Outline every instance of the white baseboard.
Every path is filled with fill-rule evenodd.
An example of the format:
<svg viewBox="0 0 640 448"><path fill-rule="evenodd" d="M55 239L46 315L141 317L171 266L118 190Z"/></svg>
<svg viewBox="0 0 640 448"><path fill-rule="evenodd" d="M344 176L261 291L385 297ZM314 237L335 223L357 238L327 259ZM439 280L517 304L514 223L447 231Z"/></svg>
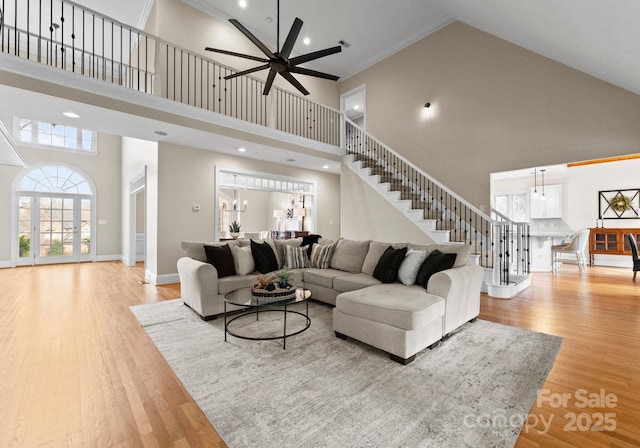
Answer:
<svg viewBox="0 0 640 448"><path fill-rule="evenodd" d="M0 268L8 268L13 267L13 264L12 266L11 261L0 261Z"/></svg>
<svg viewBox="0 0 640 448"><path fill-rule="evenodd" d="M145 274L145 279L150 283L156 285L161 285L175 283L179 283L179 274L177 273L158 275L146 269Z"/></svg>
<svg viewBox="0 0 640 448"><path fill-rule="evenodd" d="M596 254L594 257L594 266L622 267L632 269L633 264L632 259L630 255L614 255Z"/></svg>
<svg viewBox="0 0 640 448"><path fill-rule="evenodd" d="M96 256L96 262L113 261L123 261L123 257L120 255L99 255L101 256Z"/></svg>

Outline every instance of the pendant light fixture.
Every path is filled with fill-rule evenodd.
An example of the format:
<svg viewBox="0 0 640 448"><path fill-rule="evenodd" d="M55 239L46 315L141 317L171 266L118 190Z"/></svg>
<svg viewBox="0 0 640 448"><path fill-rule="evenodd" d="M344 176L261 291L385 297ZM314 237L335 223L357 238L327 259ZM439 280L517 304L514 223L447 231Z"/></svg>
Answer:
<svg viewBox="0 0 640 448"><path fill-rule="evenodd" d="M538 197L537 188L537 168L534 168L534 188L533 197L536 198Z"/></svg>
<svg viewBox="0 0 640 448"><path fill-rule="evenodd" d="M542 195L541 199L544 200L545 198L545 188L544 175L545 169L541 169L542 189Z"/></svg>

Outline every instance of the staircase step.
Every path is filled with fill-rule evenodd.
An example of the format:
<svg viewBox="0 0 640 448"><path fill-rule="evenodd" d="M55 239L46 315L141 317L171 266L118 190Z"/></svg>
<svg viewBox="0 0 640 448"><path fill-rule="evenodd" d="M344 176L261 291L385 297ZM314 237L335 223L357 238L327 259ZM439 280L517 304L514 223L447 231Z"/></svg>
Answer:
<svg viewBox="0 0 640 448"><path fill-rule="evenodd" d="M447 230L434 230L436 231L431 231L430 234L431 238L438 243L448 243L450 242L449 237L449 231Z"/></svg>

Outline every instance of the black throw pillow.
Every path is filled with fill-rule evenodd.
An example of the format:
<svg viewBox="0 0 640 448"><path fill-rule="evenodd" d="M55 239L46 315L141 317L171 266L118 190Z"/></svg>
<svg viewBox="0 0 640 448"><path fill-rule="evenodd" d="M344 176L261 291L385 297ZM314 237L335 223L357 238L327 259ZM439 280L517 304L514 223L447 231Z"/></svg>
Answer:
<svg viewBox="0 0 640 448"><path fill-rule="evenodd" d="M311 234L303 237L301 246L306 246L308 245L307 251L307 255L310 260L313 245L318 243L318 239L322 238L321 235L313 234Z"/></svg>
<svg viewBox="0 0 640 448"><path fill-rule="evenodd" d="M399 249L395 249L390 245L381 256L374 270L373 277L384 283L392 283L396 281L398 269L405 257L407 251L406 247Z"/></svg>
<svg viewBox="0 0 640 448"><path fill-rule="evenodd" d="M221 278L234 275L236 274L233 256L229 245L227 244L220 246L214 246L206 245L204 246L207 262L213 265L216 269L218 273L218 278Z"/></svg>
<svg viewBox="0 0 640 448"><path fill-rule="evenodd" d="M430 253L421 266L416 277L416 283L422 286L427 289L428 282L431 276L436 273L453 267L457 256L455 253L443 253L436 249Z"/></svg>
<svg viewBox="0 0 640 448"><path fill-rule="evenodd" d="M255 262L256 270L263 274L264 274L278 270L278 264L277 259L270 245L265 242L263 243L257 243L251 239L251 251Z"/></svg>

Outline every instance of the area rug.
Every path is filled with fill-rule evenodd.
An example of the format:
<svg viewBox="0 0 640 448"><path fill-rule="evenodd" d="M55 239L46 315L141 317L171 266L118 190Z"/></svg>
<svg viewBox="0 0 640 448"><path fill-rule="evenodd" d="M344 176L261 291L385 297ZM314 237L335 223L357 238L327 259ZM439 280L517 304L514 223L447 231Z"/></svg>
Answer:
<svg viewBox="0 0 640 448"><path fill-rule="evenodd" d="M331 307L317 303L309 303L310 328L305 332L287 339L285 351L280 340L254 341L230 337L224 342L223 319L203 322L180 299L131 307L132 311L183 384L229 447L452 447L513 447L529 412L562 344L562 338L480 320L465 325L436 348L419 353L414 362L406 366L391 361L385 353L355 341L338 339L333 334ZM233 323L235 331L258 332L281 330L281 313L262 313L258 324L252 316ZM288 321L290 327L303 324L293 316Z"/></svg>

